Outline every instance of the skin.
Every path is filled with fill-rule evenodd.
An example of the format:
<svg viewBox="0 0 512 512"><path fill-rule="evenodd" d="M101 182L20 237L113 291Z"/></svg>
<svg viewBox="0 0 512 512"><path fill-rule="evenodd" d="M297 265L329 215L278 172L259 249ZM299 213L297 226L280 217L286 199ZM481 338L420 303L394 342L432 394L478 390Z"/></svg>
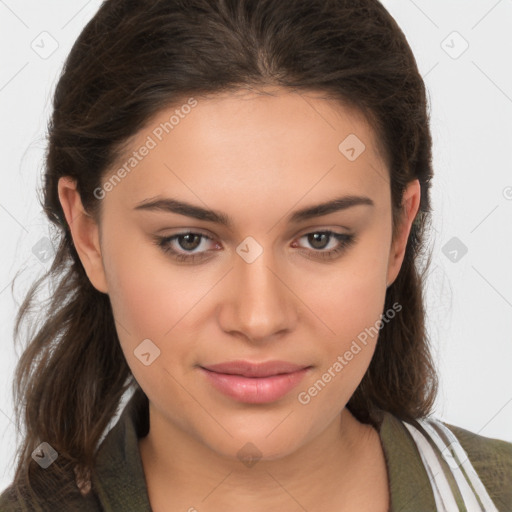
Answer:
<svg viewBox="0 0 512 512"><path fill-rule="evenodd" d="M198 103L127 176L101 199L102 217L98 223L84 211L73 182L66 177L59 181L59 196L79 255L92 285L110 296L122 348L130 368L150 401L150 432L139 444L152 510L246 511L389 510L388 477L380 440L374 427L360 423L345 407L369 366L378 339L377 335L305 406L296 397L315 383L350 346L359 333L374 325L384 311L386 286L394 281L400 270L411 225L420 204L419 180L410 181L403 198L403 217L397 237L392 239L391 195L387 170L372 129L358 112L316 95L273 89L271 96L248 92L198 99ZM284 397L268 405L240 403L213 389L197 367L237 359L254 361L283 360L313 367L297 387ZM134 210L136 204L159 194L223 212L234 220L232 229L175 213ZM293 211L348 194L371 197L374 206L359 205L295 224L286 222ZM171 242L176 251L202 253L208 257L191 264L177 262L152 241L152 235L170 236L191 229L212 237L187 246L185 240ZM305 235L329 230L356 235L355 242L332 259L322 259L317 255L339 245L334 238L317 244ZM130 142L130 152L141 147L157 125L169 119L176 107L162 111ZM337 147L350 134L356 134L367 148L352 162ZM133 352L145 338L160 348L160 356L146 367ZM264 252L249 264L235 250L247 236L252 236ZM236 455L248 441L257 448L260 459L249 468Z"/></svg>

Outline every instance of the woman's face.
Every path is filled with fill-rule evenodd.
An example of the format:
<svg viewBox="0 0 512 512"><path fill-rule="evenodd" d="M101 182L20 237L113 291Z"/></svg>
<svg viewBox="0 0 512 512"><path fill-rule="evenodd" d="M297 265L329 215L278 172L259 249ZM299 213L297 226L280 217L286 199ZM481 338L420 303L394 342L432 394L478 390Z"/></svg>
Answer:
<svg viewBox="0 0 512 512"><path fill-rule="evenodd" d="M415 180L406 191L409 209L402 237L392 246L391 196L388 172L378 151L372 130L356 112L315 96L275 90L273 96L250 93L184 101L183 105L163 111L132 141L128 156L114 170L115 178L95 193L101 200L102 216L99 234L100 259L79 250L92 283L110 297L122 348L132 372L151 402L153 417L184 432L217 453L234 457L247 442L269 460L295 451L323 431L340 414L368 368L376 345L387 284L394 280L401 266L406 239L419 202L419 184ZM287 362L305 369L286 376L261 378L217 375L203 368L240 360L252 363L275 361ZM270 367L270 375L289 370Z"/></svg>

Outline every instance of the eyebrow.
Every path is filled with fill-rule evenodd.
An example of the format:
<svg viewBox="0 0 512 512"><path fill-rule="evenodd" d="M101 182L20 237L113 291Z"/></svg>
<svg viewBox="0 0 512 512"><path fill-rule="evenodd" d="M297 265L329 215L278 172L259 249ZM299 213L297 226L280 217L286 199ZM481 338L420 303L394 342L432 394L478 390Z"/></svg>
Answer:
<svg viewBox="0 0 512 512"><path fill-rule="evenodd" d="M228 228L232 228L232 221L225 213L205 208L172 198L152 198L142 201L135 206L134 210L153 211L160 211L178 214L194 218L199 220L212 222L224 226ZM288 219L288 223L297 223L317 217L344 210L355 206L362 205L374 206L374 201L368 197L362 196L349 195L347 196L339 197L323 203L307 207L296 211L291 214Z"/></svg>

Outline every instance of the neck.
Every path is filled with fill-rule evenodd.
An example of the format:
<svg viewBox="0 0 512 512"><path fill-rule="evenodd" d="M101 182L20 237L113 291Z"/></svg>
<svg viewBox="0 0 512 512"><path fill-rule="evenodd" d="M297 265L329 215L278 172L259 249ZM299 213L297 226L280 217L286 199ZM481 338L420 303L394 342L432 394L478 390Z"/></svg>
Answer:
<svg viewBox="0 0 512 512"><path fill-rule="evenodd" d="M379 435L371 426L360 423L346 408L330 423L328 427L311 441L290 454L270 460L263 458L243 463L237 458L229 458L212 450L189 433L182 430L157 413L150 405L150 429L148 435L138 441L151 503L154 511L169 510L169 504L176 504L176 510L222 510L228 502L231 510L238 507L248 511L266 511L280 506L288 510L292 501L300 511L299 504L308 510L308 503L316 507L328 496L343 496L343 501L360 500L360 480L368 480L368 470L376 469L367 467L368 456L380 445Z"/></svg>

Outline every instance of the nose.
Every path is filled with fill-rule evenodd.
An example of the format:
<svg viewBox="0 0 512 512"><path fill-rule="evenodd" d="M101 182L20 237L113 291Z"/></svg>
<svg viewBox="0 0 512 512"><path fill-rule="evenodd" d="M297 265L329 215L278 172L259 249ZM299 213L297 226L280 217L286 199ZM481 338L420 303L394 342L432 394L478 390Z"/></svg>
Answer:
<svg viewBox="0 0 512 512"><path fill-rule="evenodd" d="M276 266L270 251L264 250L262 254L250 264L237 255L234 263L234 267L225 283L226 293L218 311L218 320L222 329L226 332L253 342L262 343L266 341L273 341L277 337L293 330L297 321L297 299L289 288L286 277Z"/></svg>

